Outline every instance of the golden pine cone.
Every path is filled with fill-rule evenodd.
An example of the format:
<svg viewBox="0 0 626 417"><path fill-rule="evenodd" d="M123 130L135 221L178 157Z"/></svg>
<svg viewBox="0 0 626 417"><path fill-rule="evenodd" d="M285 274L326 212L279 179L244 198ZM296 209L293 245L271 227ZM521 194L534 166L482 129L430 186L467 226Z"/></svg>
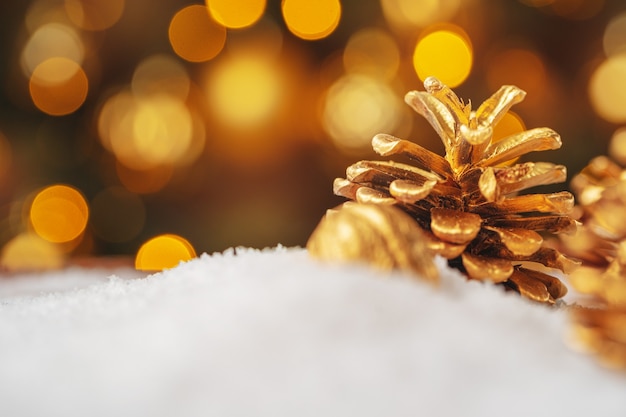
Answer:
<svg viewBox="0 0 626 417"><path fill-rule="evenodd" d="M572 312L575 334L580 342L590 351L597 354L602 362L607 366L626 369L626 223L621 216L626 208L626 171L606 156L595 157L579 174L573 178L571 185L579 204L576 209L583 225L575 237L561 237L562 251L582 259L584 266L573 273L570 278L573 287L581 293L591 297L591 306L574 308Z"/></svg>
<svg viewBox="0 0 626 417"><path fill-rule="evenodd" d="M424 81L426 92L412 91L404 99L415 111L425 117L439 135L445 147L445 158L414 143L385 134L377 134L372 141L373 149L382 156L405 155L414 165L388 161L360 161L347 168L346 179L335 179L334 193L362 203L395 205L412 216L425 232L425 238L430 249L448 259L449 264L467 274L469 278L500 283L526 297L540 302L553 303L568 291L558 278L530 268L534 262L568 273L577 263L565 257L556 249L544 247L541 232L555 233L570 232L576 230L576 221L568 216L574 205L573 196L569 193L515 195L520 191L539 185L563 182L567 176L565 166L542 162L536 163L528 162L509 165L511 161L529 152L556 149L562 145L559 135L549 128L533 129L492 142L494 127L511 106L523 100L525 92L514 86L503 86L474 112L470 103L464 104L452 90L432 76Z"/></svg>

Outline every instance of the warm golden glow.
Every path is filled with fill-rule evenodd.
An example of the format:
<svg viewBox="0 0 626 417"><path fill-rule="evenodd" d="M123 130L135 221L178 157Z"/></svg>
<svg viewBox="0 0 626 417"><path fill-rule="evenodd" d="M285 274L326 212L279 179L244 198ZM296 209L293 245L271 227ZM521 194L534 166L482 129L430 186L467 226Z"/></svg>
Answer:
<svg viewBox="0 0 626 417"><path fill-rule="evenodd" d="M160 54L151 56L143 60L136 68L134 72L131 84L133 93L138 97L145 97L156 94L165 94L170 95L184 101L187 97L190 89L190 79L186 69L177 59L169 55Z"/></svg>
<svg viewBox="0 0 626 417"><path fill-rule="evenodd" d="M140 101L134 117L133 132L134 143L136 151L146 161L153 165L165 163L174 163L185 153L191 142L192 132L192 121L188 110L181 101L173 100L168 96L153 96L147 101Z"/></svg>
<svg viewBox="0 0 626 417"><path fill-rule="evenodd" d="M353 73L362 73L377 78L388 80L392 79L396 75L400 62L400 53L397 45L393 38L386 32L380 29L374 28L369 28L358 31L350 37L343 53L343 60L346 71Z"/></svg>
<svg viewBox="0 0 626 417"><path fill-rule="evenodd" d="M125 6L125 0L65 0L65 8L68 16L75 25L85 30L98 31L106 29L112 26L119 20L123 13Z"/></svg>
<svg viewBox="0 0 626 417"><path fill-rule="evenodd" d="M283 93L281 84L277 70L272 62L260 57L251 55L239 55L220 61L213 69L208 81L207 90L209 103L219 119L234 128L250 128L261 124L270 118L280 103Z"/></svg>
<svg viewBox="0 0 626 417"><path fill-rule="evenodd" d="M493 128L493 137L492 142L497 142L509 136L524 132L526 127L521 117L512 111L508 111L502 118ZM504 162L503 165L509 165L517 161L519 159L517 158Z"/></svg>
<svg viewBox="0 0 626 417"><path fill-rule="evenodd" d="M266 0L205 0L211 14L216 21L228 28L242 28L250 26L260 19L265 10L266 4Z"/></svg>
<svg viewBox="0 0 626 417"><path fill-rule="evenodd" d="M206 7L201 5L192 5L184 8L177 12L171 20L168 33L171 46L178 56L190 62L200 62L207 61L218 55L223 48L226 40L226 30L224 26L211 18Z"/></svg>
<svg viewBox="0 0 626 417"><path fill-rule="evenodd" d="M147 271L159 271L176 267L179 263L188 261L196 257L195 251L192 245L186 240L179 236L171 234L165 234L153 238L143 244L136 255L135 264L136 269Z"/></svg>
<svg viewBox="0 0 626 417"><path fill-rule="evenodd" d="M446 29L438 30L431 32L419 39L413 54L413 64L419 78L423 81L430 76L434 76L451 87L459 86L468 76L472 68L473 58L472 47L467 36L460 28L448 24Z"/></svg>
<svg viewBox="0 0 626 417"><path fill-rule="evenodd" d="M621 123L626 122L626 84L622 81L626 79L626 55L617 55L611 57L602 63L595 71L592 75L589 86L589 96L594 109L599 116L608 121L614 123Z"/></svg>
<svg viewBox="0 0 626 417"><path fill-rule="evenodd" d="M30 79L29 86L31 98L36 107L43 112L48 114L57 116L69 114L77 110L84 102L87 96L88 88L88 80L86 75L82 68L73 61L66 58L52 58L43 62L36 67Z"/></svg>
<svg viewBox="0 0 626 417"><path fill-rule="evenodd" d="M536 53L530 50L517 48L512 48L497 53L490 61L487 68L487 82L490 89L494 90L502 85L513 84L527 92L528 103L540 105L548 88L548 81L545 66L541 57Z"/></svg>
<svg viewBox="0 0 626 417"><path fill-rule="evenodd" d="M82 41L78 33L72 27L58 23L49 23L41 26L31 35L24 48L21 55L21 62L23 71L26 76L30 77L37 66L43 62L51 58L66 58L76 63L82 63L85 51Z"/></svg>
<svg viewBox="0 0 626 417"><path fill-rule="evenodd" d="M347 152L363 151L370 148L371 139L376 133L394 131L402 114L400 106L401 102L395 93L383 82L361 75L348 75L337 81L328 91L324 102L323 117L324 127L337 147Z"/></svg>
<svg viewBox="0 0 626 417"><path fill-rule="evenodd" d="M30 221L35 232L41 237L51 242L61 243L71 241L81 236L86 227L89 215L88 206L83 196L74 188L64 185L53 185L42 190L37 194L32 203L30 209Z"/></svg>
<svg viewBox="0 0 626 417"><path fill-rule="evenodd" d="M36 235L25 233L17 236L12 239L3 247L0 262L1 266L11 272L24 271L41 271L53 269L57 269L63 266L64 260L62 251L54 244L43 239Z"/></svg>
<svg viewBox="0 0 626 417"><path fill-rule="evenodd" d="M603 46L605 54L608 56L626 52L626 13L621 13L611 19L605 30L603 38Z"/></svg>
<svg viewBox="0 0 626 417"><path fill-rule="evenodd" d="M341 5L339 0L318 0L314 1L306 0L282 0L282 13L286 24L289 30L295 35L306 40L315 40L324 38L328 36L335 30L339 23L341 16Z"/></svg>
<svg viewBox="0 0 626 417"><path fill-rule="evenodd" d="M614 132L609 145L609 153L612 158L623 166L626 166L626 128L622 127Z"/></svg>
<svg viewBox="0 0 626 417"><path fill-rule="evenodd" d="M241 31L230 31L228 42L228 56L239 55L249 55L262 56L267 59L274 59L279 57L283 48L283 40L284 36L282 27L282 21L280 26L269 16L264 16L251 28Z"/></svg>
<svg viewBox="0 0 626 417"><path fill-rule="evenodd" d="M128 191L121 187L110 187L101 191L95 196L91 202L91 225L96 235L102 239L109 242L123 242L128 241L137 236L141 231L145 223L145 208L141 199L136 195Z"/></svg>
<svg viewBox="0 0 626 417"><path fill-rule="evenodd" d="M121 163L134 170L150 170L162 165L175 165L189 162L188 153L193 146L194 137L203 142L203 132L194 132L194 122L189 110L182 101L173 96L165 94L154 94L141 97L136 97L128 92L123 91L107 99L101 110L98 121L98 128L102 145L114 154Z"/></svg>
<svg viewBox="0 0 626 417"><path fill-rule="evenodd" d="M423 27L438 22L446 21L453 17L460 5L460 0L422 0L418 1L412 0L381 0L381 4L385 17L393 26L397 26L401 28L407 28Z"/></svg>
<svg viewBox="0 0 626 417"><path fill-rule="evenodd" d="M143 194L151 194L159 191L169 183L173 173L173 169L171 166L163 165L147 170L134 170L127 167L118 161L116 165L116 172L119 179L123 186L132 193Z"/></svg>
<svg viewBox="0 0 626 417"><path fill-rule="evenodd" d="M496 142L514 134L520 133L526 130L526 127L522 119L515 113L511 111L505 113L501 120L494 126L493 131L493 137L492 141Z"/></svg>

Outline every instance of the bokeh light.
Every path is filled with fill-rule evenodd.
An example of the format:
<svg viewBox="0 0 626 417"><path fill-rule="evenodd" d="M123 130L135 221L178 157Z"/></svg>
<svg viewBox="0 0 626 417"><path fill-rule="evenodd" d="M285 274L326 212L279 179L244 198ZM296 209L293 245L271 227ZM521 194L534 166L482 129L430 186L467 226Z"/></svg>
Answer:
<svg viewBox="0 0 626 417"><path fill-rule="evenodd" d="M169 27L168 34L170 43L175 53L182 58L191 62L203 62L212 59L220 53L224 46L226 39L226 28L221 24L212 19L206 7L201 5L192 5L184 8L177 12L171 20Z"/></svg>
<svg viewBox="0 0 626 417"><path fill-rule="evenodd" d="M612 158L623 166L626 166L626 127L622 127L615 131L610 141L609 146L609 154Z"/></svg>
<svg viewBox="0 0 626 417"><path fill-rule="evenodd" d="M35 197L30 208L30 221L35 232L44 239L51 242L60 243L73 241L82 235L88 222L89 212L88 206L82 194L74 188L64 185L52 185L40 191Z"/></svg>
<svg viewBox="0 0 626 417"><path fill-rule="evenodd" d="M125 5L125 0L65 0L65 9L68 16L74 24L84 30L97 31L103 30L108 28L115 24L121 17L124 11Z"/></svg>
<svg viewBox="0 0 626 417"><path fill-rule="evenodd" d="M505 113L498 123L494 126L493 133L492 141L496 142L507 137L515 134L520 133L526 130L526 126L520 116L510 110L509 112Z"/></svg>
<svg viewBox="0 0 626 417"><path fill-rule="evenodd" d="M526 130L525 124L519 115L509 110L494 127L493 131L492 142L497 142L509 136L522 132ZM516 159L504 162L500 165L509 165L515 162L517 158Z"/></svg>
<svg viewBox="0 0 626 417"><path fill-rule="evenodd" d="M472 46L467 36L462 29L452 25L446 25L446 28L427 32L427 34L419 39L415 48L413 56L413 64L419 78L423 81L430 76L435 76L450 87L455 87L461 84L468 76L472 68L473 58Z"/></svg>
<svg viewBox="0 0 626 417"><path fill-rule="evenodd" d="M525 100L522 104L529 106L540 106L544 98L548 85L548 78L546 69L542 59L536 52L527 49L519 48L510 48L497 52L489 61L486 74L488 86L491 91L495 91L503 85L514 85L524 90L527 94Z"/></svg>
<svg viewBox="0 0 626 417"><path fill-rule="evenodd" d="M161 190L168 184L172 177L173 173L173 166L163 165L151 169L143 170L134 170L117 161L116 166L116 173L122 185L131 192L138 194L148 194L155 193Z"/></svg>
<svg viewBox="0 0 626 417"><path fill-rule="evenodd" d="M265 10L266 4L266 0L206 0L206 4L211 14L216 21L226 27L235 29L247 27L253 24L260 19Z"/></svg>
<svg viewBox="0 0 626 417"><path fill-rule="evenodd" d="M605 30L603 38L603 46L605 54L608 56L614 55L620 53L626 52L626 13L621 13L611 19Z"/></svg>
<svg viewBox="0 0 626 417"><path fill-rule="evenodd" d="M240 31L230 31L228 34L228 43L226 48L228 55L249 55L262 56L266 59L271 60L279 57L283 49L284 37L282 27L271 17L266 15L256 23L253 27Z"/></svg>
<svg viewBox="0 0 626 417"><path fill-rule="evenodd" d="M59 58L51 58L38 65L30 78L29 87L31 98L36 107L43 112L52 115L58 116L70 114L78 109L84 102L87 96L88 90L88 79L83 69L76 63L70 59L57 57Z"/></svg>
<svg viewBox="0 0 626 417"><path fill-rule="evenodd" d="M51 58L66 58L76 63L81 64L83 60L85 52L83 43L77 31L66 25L58 23L49 23L41 26L31 35L22 51L21 58L21 62L24 74L29 78L39 64Z"/></svg>
<svg viewBox="0 0 626 417"><path fill-rule="evenodd" d="M185 239L179 236L172 234L163 234L149 240L142 245L137 253L135 260L135 265L136 269L146 271L160 271L166 269L170 269L176 266L181 262L186 262L196 257L195 251L192 245Z"/></svg>
<svg viewBox="0 0 626 417"><path fill-rule="evenodd" d="M22 233L13 238L3 247L0 262L1 266L5 269L12 272L29 271L41 271L61 268L64 263L64 255L60 249L54 244L45 240L38 236L30 233Z"/></svg>
<svg viewBox="0 0 626 417"><path fill-rule="evenodd" d="M460 5L461 0L422 0L418 1L412 0L381 0L381 5L386 19L394 26L407 29L412 29L426 26L438 22L446 21L453 17Z"/></svg>
<svg viewBox="0 0 626 417"><path fill-rule="evenodd" d="M398 46L392 37L386 32L377 28L367 28L359 31L352 35L348 41L343 53L343 60L346 71L353 73L360 73L385 80L391 80L396 75L400 62L400 54Z"/></svg>
<svg viewBox="0 0 626 417"><path fill-rule="evenodd" d="M394 133L402 113L401 109L402 101L386 84L366 76L355 74L345 76L332 85L328 92L324 103L323 116L324 127L337 147L347 153L358 153L371 148L371 140L374 135L381 132Z"/></svg>
<svg viewBox="0 0 626 417"><path fill-rule="evenodd" d="M328 36L335 30L339 23L341 18L341 5L339 0L318 0L314 1L306 0L282 0L282 11L283 17L288 28L294 35L306 40L315 40L324 38Z"/></svg>
<svg viewBox="0 0 626 417"><path fill-rule="evenodd" d="M182 161L187 162L187 154L195 137L200 137L204 140L203 135L193 133L194 122L190 111L182 101L173 96L165 94L154 94L143 97L136 97L128 91L121 91L107 100L101 109L98 121L98 128L103 146L114 154L121 163L134 170L146 170L153 169L161 165L176 165Z"/></svg>
<svg viewBox="0 0 626 417"><path fill-rule="evenodd" d="M209 102L218 119L233 128L246 129L257 126L268 120L274 113L280 103L283 92L283 87L279 78L279 74L273 62L261 56L249 55L237 55L220 61L213 69L208 81L206 91Z"/></svg>
<svg viewBox="0 0 626 417"><path fill-rule="evenodd" d="M567 165L571 176L584 167L590 156L608 153L621 162L626 118L626 10L619 1L569 0L521 0L506 2L447 0L382 0L361 2L334 0L214 0L160 3L123 0L28 0L6 2L0 14L3 70L0 113L0 221L3 225L2 244L26 230L34 234L30 218L30 205L39 185L60 182L73 184L89 198L89 225L75 241L52 244L66 256L135 255L139 241L167 230L185 230L198 249L210 252L241 244L262 247L278 244L303 245L325 209L340 202L328 186L355 159L376 159L370 141L376 133L386 133L413 141L438 154L445 152L431 125L402 102L407 90L423 90L419 79L436 75L474 108L502 85L515 85L528 92L525 100L514 108L530 126L550 126L563 136L563 148L547 156ZM494 129L494 141L525 129L516 113L507 113Z"/></svg>
<svg viewBox="0 0 626 417"><path fill-rule="evenodd" d="M626 122L626 83L623 82L626 78L626 54L621 54L612 56L602 63L593 73L589 85L589 94L591 102L597 114L604 119L610 122L617 123Z"/></svg>
<svg viewBox="0 0 626 417"><path fill-rule="evenodd" d="M158 54L149 57L140 62L134 71L131 83L131 88L134 95L138 97L145 97L157 94L165 94L170 95L184 101L188 96L191 82L186 69L180 62L170 55Z"/></svg>
<svg viewBox="0 0 626 417"><path fill-rule="evenodd" d="M104 240L108 242L123 242L128 241L137 236L142 230L144 226L146 214L144 205L141 199L136 195L121 187L109 187L99 192L91 201L91 210L90 223L96 235Z"/></svg>

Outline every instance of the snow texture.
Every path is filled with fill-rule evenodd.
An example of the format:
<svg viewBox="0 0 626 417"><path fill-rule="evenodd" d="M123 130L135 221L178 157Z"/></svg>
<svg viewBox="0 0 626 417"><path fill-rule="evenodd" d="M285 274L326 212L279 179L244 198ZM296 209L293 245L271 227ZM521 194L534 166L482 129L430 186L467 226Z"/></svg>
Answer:
<svg viewBox="0 0 626 417"><path fill-rule="evenodd" d="M387 274L359 265L325 265L310 259L305 250L278 248L267 250L238 249L201 257L165 272L138 279L124 270L108 278L103 270L81 269L0 280L0 416L127 417L254 416L626 416L626 376L601 368L592 358L567 347L568 319L565 310L531 303L493 286L468 281L439 262L443 280L438 288L400 274Z"/></svg>

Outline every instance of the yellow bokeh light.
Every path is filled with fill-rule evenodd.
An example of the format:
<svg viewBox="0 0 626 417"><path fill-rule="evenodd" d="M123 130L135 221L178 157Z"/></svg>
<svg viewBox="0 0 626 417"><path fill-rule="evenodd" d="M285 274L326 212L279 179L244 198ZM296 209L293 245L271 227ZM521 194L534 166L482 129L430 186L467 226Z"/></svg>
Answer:
<svg viewBox="0 0 626 417"><path fill-rule="evenodd" d="M32 203L30 209L30 221L35 232L41 237L51 242L59 243L71 241L81 236L85 229L89 215L89 210L86 202L83 196L74 188L64 185L53 185L44 189L37 194Z"/></svg>
<svg viewBox="0 0 626 417"><path fill-rule="evenodd" d="M173 165L188 163L190 149L195 152L194 140L202 140L201 147L204 143L203 131L194 133L195 123L190 112L185 103L173 96L165 94L155 94L137 97L125 90L109 98L102 107L98 120L98 129L101 142L106 149L114 153L117 159L127 167L136 170L150 170L162 165Z"/></svg>
<svg viewBox="0 0 626 417"><path fill-rule="evenodd" d="M119 20L123 13L125 5L125 0L65 0L65 8L68 16L75 25L85 30L98 31L106 29L112 26Z"/></svg>
<svg viewBox="0 0 626 417"><path fill-rule="evenodd" d="M184 8L177 12L171 20L169 27L168 34L170 43L175 53L182 58L191 62L202 62L210 60L219 54L223 48L226 40L226 28L221 24L212 19L206 7L201 5L192 5Z"/></svg>
<svg viewBox="0 0 626 417"><path fill-rule="evenodd" d="M347 72L358 72L378 78L389 80L395 76L399 66L400 60L400 53L398 47L392 37L383 30L375 28L368 28L359 31L351 36L343 52L343 61Z"/></svg>
<svg viewBox="0 0 626 417"><path fill-rule="evenodd" d="M618 123L626 122L626 84L623 82L626 77L626 54L620 54L611 57L602 63L592 74L589 86L589 96L594 109L598 115L609 122Z"/></svg>
<svg viewBox="0 0 626 417"><path fill-rule="evenodd" d="M260 19L264 12L266 7L266 0L206 0L206 4L211 14L216 21L228 28L238 29L250 26Z"/></svg>
<svg viewBox="0 0 626 417"><path fill-rule="evenodd" d="M135 105L135 97L128 91L122 91L113 95L106 100L100 109L98 120L98 130L100 141L104 148L113 153L113 144L114 138L121 136L130 137L130 133L127 133L130 129L129 125L132 120L129 114L134 111Z"/></svg>
<svg viewBox="0 0 626 417"><path fill-rule="evenodd" d="M455 87L461 84L468 76L472 68L473 58L473 52L469 39L460 28L449 25L447 29L437 30L429 33L418 41L413 54L413 64L419 78L423 81L430 76L434 76L450 87Z"/></svg>
<svg viewBox="0 0 626 417"><path fill-rule="evenodd" d="M41 271L62 268L64 261L64 257L62 251L54 244L41 238L35 234L25 233L17 236L9 241L3 248L0 263L2 267L11 272L26 271Z"/></svg>
<svg viewBox="0 0 626 417"><path fill-rule="evenodd" d="M21 55L21 62L24 74L29 78L37 66L48 59L55 58L66 58L77 63L82 63L84 56L84 47L80 37L74 28L58 23L49 23L41 26L31 35L24 48Z"/></svg>
<svg viewBox="0 0 626 417"><path fill-rule="evenodd" d="M291 33L305 40L315 40L324 38L328 36L335 30L339 23L341 18L341 5L339 0L318 0L314 1L306 0L282 0L282 13L286 24Z"/></svg>
<svg viewBox="0 0 626 417"><path fill-rule="evenodd" d="M493 128L492 142L497 142L509 136L522 132L526 130L525 124L519 115L511 111L508 111ZM509 165L515 162L517 158L516 159L504 162L502 165Z"/></svg>
<svg viewBox="0 0 626 417"><path fill-rule="evenodd" d="M362 75L354 74L345 76L332 85L326 96L323 111L323 123L326 130L337 147L342 150L349 153L358 152L371 149L371 140L374 135L381 132L393 133L399 122L401 114L401 102L391 89L383 82Z"/></svg>
<svg viewBox="0 0 626 417"><path fill-rule="evenodd" d="M493 132L493 136L492 141L498 141L514 134L520 133L526 130L525 124L524 123L520 116L510 110L509 112L505 113L498 123L494 127Z"/></svg>
<svg viewBox="0 0 626 417"><path fill-rule="evenodd" d="M605 54L608 56L614 55L620 53L626 52L626 13L621 13L611 19L605 30L603 38L603 46Z"/></svg>
<svg viewBox="0 0 626 417"><path fill-rule="evenodd" d="M614 132L609 145L609 153L612 158L619 163L624 166L626 166L626 127L623 127Z"/></svg>
<svg viewBox="0 0 626 417"><path fill-rule="evenodd" d="M182 102L165 95L156 95L147 100L141 100L134 115L133 134L135 152L152 166L167 163L174 163L185 154L191 142L192 136L192 122L190 114L186 106Z"/></svg>
<svg viewBox="0 0 626 417"><path fill-rule="evenodd" d="M149 57L143 60L136 68L132 77L131 86L133 92L137 97L154 95L155 94L165 94L170 95L184 101L188 96L190 88L190 78L184 66L177 60L173 57L168 55L158 54Z"/></svg>
<svg viewBox="0 0 626 417"><path fill-rule="evenodd" d="M83 69L76 63L70 59L58 57L46 60L36 67L30 79L29 88L31 99L38 109L45 113L57 116L70 114L78 109L84 102L87 96L88 88L88 79Z"/></svg>
<svg viewBox="0 0 626 417"><path fill-rule="evenodd" d="M153 238L144 243L140 248L136 256L135 263L136 270L151 271L159 271L176 267L179 263L188 261L196 257L195 251L192 245L185 239L179 236L171 234L165 234Z"/></svg>
<svg viewBox="0 0 626 417"><path fill-rule="evenodd" d="M282 95L282 87L277 70L273 64L266 59L252 55L238 55L229 59L221 61L213 70L208 81L207 91L210 104L219 119L229 126L236 128L250 128L261 124L271 117L280 103Z"/></svg>
<svg viewBox="0 0 626 417"><path fill-rule="evenodd" d="M453 17L460 5L460 0L422 0L418 1L412 0L381 0L381 5L386 19L394 26L402 28L408 28L423 27L437 22L446 21Z"/></svg>

